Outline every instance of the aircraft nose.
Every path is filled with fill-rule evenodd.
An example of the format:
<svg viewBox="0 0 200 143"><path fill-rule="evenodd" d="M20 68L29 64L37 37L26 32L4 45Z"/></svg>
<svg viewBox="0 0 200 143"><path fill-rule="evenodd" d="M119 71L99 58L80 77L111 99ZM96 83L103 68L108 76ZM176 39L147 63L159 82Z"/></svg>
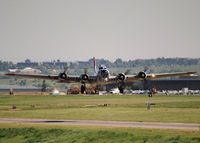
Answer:
<svg viewBox="0 0 200 143"><path fill-rule="evenodd" d="M106 70L102 70L102 75L105 79L108 75L108 71Z"/></svg>

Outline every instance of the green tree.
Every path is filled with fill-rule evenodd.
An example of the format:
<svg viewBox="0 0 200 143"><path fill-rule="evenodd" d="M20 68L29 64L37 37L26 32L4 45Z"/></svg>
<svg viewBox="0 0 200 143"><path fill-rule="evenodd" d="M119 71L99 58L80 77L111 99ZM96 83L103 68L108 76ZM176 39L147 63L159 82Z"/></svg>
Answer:
<svg viewBox="0 0 200 143"><path fill-rule="evenodd" d="M119 58L117 59L116 60L114 63L116 67L123 67L124 66L123 63L122 59Z"/></svg>
<svg viewBox="0 0 200 143"><path fill-rule="evenodd" d="M30 59L26 59L25 62L26 63L31 63L31 60Z"/></svg>

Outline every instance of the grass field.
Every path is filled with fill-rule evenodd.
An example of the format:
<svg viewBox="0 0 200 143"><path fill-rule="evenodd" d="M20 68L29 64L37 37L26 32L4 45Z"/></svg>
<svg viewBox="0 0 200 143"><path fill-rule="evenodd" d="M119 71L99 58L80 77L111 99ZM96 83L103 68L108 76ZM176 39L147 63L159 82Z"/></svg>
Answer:
<svg viewBox="0 0 200 143"><path fill-rule="evenodd" d="M54 125L34 125L12 124L0 124L0 143L58 143L134 143L162 143L160 142L167 143L200 143L200 131L194 131L172 130L151 129L125 128L119 128L99 127L77 126L67 126L63 127Z"/></svg>
<svg viewBox="0 0 200 143"><path fill-rule="evenodd" d="M16 96L0 95L0 118L30 118L63 119L86 120L104 120L127 121L133 121L156 122L168 122L191 123L200 123L200 96L180 96L172 95L174 96L154 95L152 99L144 95L106 95L100 96L94 95L88 96L78 95L74 96L70 95L64 96L30 95L23 95ZM147 110L146 105L148 101L157 103L153 106L152 106L150 111ZM18 108L13 111L12 107L14 105ZM35 105L35 107L30 107L31 104ZM106 107L102 106L105 104L109 105Z"/></svg>

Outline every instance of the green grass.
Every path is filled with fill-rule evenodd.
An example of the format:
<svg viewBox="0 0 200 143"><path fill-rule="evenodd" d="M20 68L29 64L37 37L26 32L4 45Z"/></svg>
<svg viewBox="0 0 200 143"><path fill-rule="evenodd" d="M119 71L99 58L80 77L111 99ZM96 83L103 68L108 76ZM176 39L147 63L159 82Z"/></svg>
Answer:
<svg viewBox="0 0 200 143"><path fill-rule="evenodd" d="M48 126L42 127L36 127L40 125L31 126L33 125L18 126L20 125L8 125L8 126L4 124L4 126L0 128L0 143L36 143L34 142L41 143L80 143L122 143L120 142L126 143L130 143L134 142L139 143L158 143L162 142L169 143L199 143L200 141L199 131L195 131L173 130L146 129L114 128L105 128L81 126L82 127L76 126L66 127L64 128Z"/></svg>
<svg viewBox="0 0 200 143"><path fill-rule="evenodd" d="M30 118L63 119L86 120L104 120L127 121L133 121L156 122L168 122L191 123L200 123L200 96L171 96L155 95L150 99L144 95L120 95L86 96L78 95L74 96L70 95L64 96L30 95L28 96L23 95L17 96L0 95L0 118ZM156 102L156 105L152 106L150 112L146 108L146 102ZM13 105L17 106L16 110L11 109ZM35 105L35 107L30 107L31 103ZM108 104L108 106L104 108L103 104Z"/></svg>

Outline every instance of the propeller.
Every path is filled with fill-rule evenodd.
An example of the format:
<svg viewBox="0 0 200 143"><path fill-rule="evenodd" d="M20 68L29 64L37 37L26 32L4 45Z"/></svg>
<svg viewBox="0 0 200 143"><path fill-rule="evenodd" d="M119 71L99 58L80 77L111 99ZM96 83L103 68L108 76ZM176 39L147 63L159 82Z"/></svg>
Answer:
<svg viewBox="0 0 200 143"><path fill-rule="evenodd" d="M127 71L123 74L128 75L130 73L131 69L127 69Z"/></svg>
<svg viewBox="0 0 200 143"><path fill-rule="evenodd" d="M131 70L129 69L127 69L125 73L119 73L118 76L119 83L118 84L118 88L120 91L120 93L123 93L124 91L125 85L124 80L126 79L126 75L130 73Z"/></svg>
<svg viewBox="0 0 200 143"><path fill-rule="evenodd" d="M68 63L66 63L66 67L64 68L64 72L62 73L66 73L68 71L69 67Z"/></svg>
<svg viewBox="0 0 200 143"><path fill-rule="evenodd" d="M141 71L138 73L137 73L135 77L137 78L141 78L141 79L145 80L146 76L147 76L146 73L149 69L148 66L145 66L143 71Z"/></svg>
<svg viewBox="0 0 200 143"><path fill-rule="evenodd" d="M149 69L149 67L147 66L144 67L144 72L148 71Z"/></svg>
<svg viewBox="0 0 200 143"><path fill-rule="evenodd" d="M126 78L126 75L130 73L131 70L130 69L126 69L128 70L124 73L119 73L117 77L122 83Z"/></svg>
<svg viewBox="0 0 200 143"><path fill-rule="evenodd" d="M59 77L62 79L66 79L67 77L67 72L69 68L68 62L67 64L66 62L66 67L64 67L64 71L59 74Z"/></svg>
<svg viewBox="0 0 200 143"><path fill-rule="evenodd" d="M88 68L86 66L84 69L84 74L87 74L88 72Z"/></svg>
<svg viewBox="0 0 200 143"><path fill-rule="evenodd" d="M84 74L81 75L82 82L86 82L87 81L89 77L87 73L88 73L88 68L86 66L84 69Z"/></svg>

